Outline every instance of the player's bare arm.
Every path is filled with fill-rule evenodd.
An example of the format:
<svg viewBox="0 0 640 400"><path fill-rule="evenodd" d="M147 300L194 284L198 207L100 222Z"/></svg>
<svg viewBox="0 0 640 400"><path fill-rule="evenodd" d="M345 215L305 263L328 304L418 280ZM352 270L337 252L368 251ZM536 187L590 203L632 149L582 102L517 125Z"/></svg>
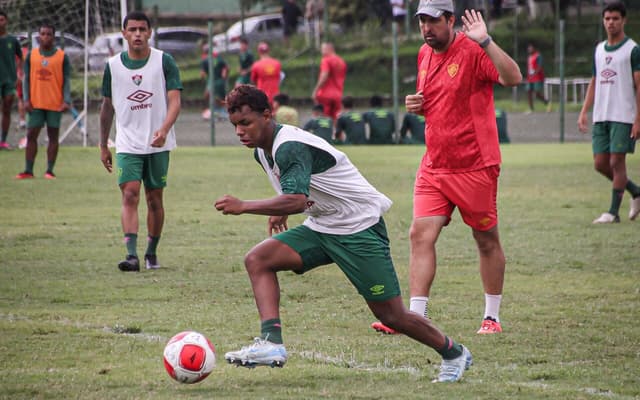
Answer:
<svg viewBox="0 0 640 400"><path fill-rule="evenodd" d="M215 205L216 209L224 214L238 215L247 213L252 214L272 216L286 216L303 212L306 207L307 197L303 194L284 194L269 199L251 200L242 200L230 195L225 195L216 200Z"/></svg>
<svg viewBox="0 0 640 400"><path fill-rule="evenodd" d="M588 122L587 115L592 106L594 101L595 89L595 77L592 77L589 83L582 108L578 118L578 128L581 133L587 133L588 129Z"/></svg>
<svg viewBox="0 0 640 400"><path fill-rule="evenodd" d="M640 139L640 71L634 71L633 76L636 92L636 115L635 120L632 126L631 135L630 133L631 138L636 140Z"/></svg>
<svg viewBox="0 0 640 400"><path fill-rule="evenodd" d="M163 147L166 141L166 138L171 128L175 123L180 112L181 106L181 95L180 90L171 90L167 92L168 104L167 115L160 129L154 132L153 138L151 144L152 147Z"/></svg>
<svg viewBox="0 0 640 400"><path fill-rule="evenodd" d="M111 173L113 168L111 152L108 147L108 140L114 114L114 110L111 98L103 97L103 100L100 112L100 140L99 144L101 155L100 155L102 163L109 173Z"/></svg>
<svg viewBox="0 0 640 400"><path fill-rule="evenodd" d="M488 39L490 41L485 45L484 49L496 68L499 74L499 81L502 86L514 86L522 82L522 75L519 67L516 62L491 39L487 32L486 24L481 14L475 10L465 10L465 15L462 16L463 30L468 37L479 44L485 43Z"/></svg>

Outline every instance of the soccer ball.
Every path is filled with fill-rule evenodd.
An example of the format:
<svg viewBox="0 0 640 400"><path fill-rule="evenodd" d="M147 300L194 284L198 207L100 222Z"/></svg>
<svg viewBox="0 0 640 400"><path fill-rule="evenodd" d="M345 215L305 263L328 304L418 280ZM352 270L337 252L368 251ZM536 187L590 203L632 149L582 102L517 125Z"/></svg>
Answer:
<svg viewBox="0 0 640 400"><path fill-rule="evenodd" d="M170 376L179 382L184 383L195 383L203 380L211 373L215 365L215 349L212 343L203 335L197 332L191 331L184 331L171 338L164 349L164 366Z"/></svg>

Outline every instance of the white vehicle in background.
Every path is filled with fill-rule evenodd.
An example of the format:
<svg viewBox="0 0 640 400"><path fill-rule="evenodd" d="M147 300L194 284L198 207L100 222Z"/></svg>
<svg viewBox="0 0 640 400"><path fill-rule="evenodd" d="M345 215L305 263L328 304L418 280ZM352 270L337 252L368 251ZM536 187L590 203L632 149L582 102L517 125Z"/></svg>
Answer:
<svg viewBox="0 0 640 400"><path fill-rule="evenodd" d="M174 58L178 58L190 56L196 57L200 50L200 45L206 41L207 37L207 30L193 27L160 27L153 30L150 42L153 47L157 41L157 48L171 54ZM126 43L121 32L113 32L104 34L97 36L89 51L89 69L93 71L99 70L103 70L108 58L122 51Z"/></svg>
<svg viewBox="0 0 640 400"><path fill-rule="evenodd" d="M244 18L244 36L248 41L250 46L255 47L259 41L266 41L272 44L284 40L283 26L284 22L281 13L274 13ZM212 38L214 51L222 53L236 53L240 51L240 39L242 36L242 21L237 21L224 33L217 34ZM298 33L307 33L314 28L301 21L298 26ZM334 23L330 25L331 33L342 33L340 25Z"/></svg>

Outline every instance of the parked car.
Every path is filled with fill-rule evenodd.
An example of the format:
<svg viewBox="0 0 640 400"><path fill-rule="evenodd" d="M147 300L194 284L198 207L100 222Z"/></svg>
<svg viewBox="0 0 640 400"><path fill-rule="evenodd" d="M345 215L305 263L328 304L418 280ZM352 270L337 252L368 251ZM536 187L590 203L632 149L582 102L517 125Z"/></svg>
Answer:
<svg viewBox="0 0 640 400"><path fill-rule="evenodd" d="M190 27L160 27L151 31L153 32L150 40L151 45L170 54L176 58L188 56L194 56L198 53L200 44L205 42L207 37L207 30ZM121 52L124 48L125 40L120 32L104 33L97 36L90 48L89 53L89 70L103 70L107 59L113 55Z"/></svg>
<svg viewBox="0 0 640 400"><path fill-rule="evenodd" d="M249 17L244 19L244 37L246 37L251 45L254 45L261 41L274 42L282 41L284 39L283 28L283 20L282 15L278 13ZM222 53L228 52L235 53L240 52L240 39L242 35L242 21L236 21L226 32L218 34L213 37L213 50ZM313 29L302 21L298 26L298 33L306 33ZM331 33L342 33L340 25L334 23L330 25Z"/></svg>
<svg viewBox="0 0 640 400"><path fill-rule="evenodd" d="M65 54L69 57L70 62L75 69L82 70L84 65L84 55L85 49L84 40L71 34L67 33L61 34L61 32L55 32L55 45L64 50ZM29 42L29 34L26 32L18 32L20 33L13 34L23 45ZM39 32L31 32L31 48L39 48Z"/></svg>

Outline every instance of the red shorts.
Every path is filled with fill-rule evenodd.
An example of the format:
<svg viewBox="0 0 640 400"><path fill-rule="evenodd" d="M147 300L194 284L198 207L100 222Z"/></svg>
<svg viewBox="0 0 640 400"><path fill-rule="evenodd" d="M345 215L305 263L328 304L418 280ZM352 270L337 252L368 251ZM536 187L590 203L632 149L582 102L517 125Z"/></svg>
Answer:
<svg viewBox="0 0 640 400"><path fill-rule="evenodd" d="M341 109L341 98L332 98L321 96L317 96L316 100L319 104L323 105L323 114L331 118L335 121L336 120Z"/></svg>
<svg viewBox="0 0 640 400"><path fill-rule="evenodd" d="M435 174L421 169L417 172L414 189L414 218L434 216L446 216L448 225L454 209L458 208L464 222L473 229L486 232L498 224L497 211L497 196L498 178L500 171L500 166L496 165L477 170L468 172L452 174Z"/></svg>

